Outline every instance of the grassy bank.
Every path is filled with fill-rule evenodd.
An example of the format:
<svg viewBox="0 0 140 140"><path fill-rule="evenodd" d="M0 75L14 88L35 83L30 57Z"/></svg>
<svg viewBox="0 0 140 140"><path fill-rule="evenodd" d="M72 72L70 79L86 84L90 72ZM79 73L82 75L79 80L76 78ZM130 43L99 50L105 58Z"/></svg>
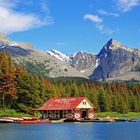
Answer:
<svg viewBox="0 0 140 140"><path fill-rule="evenodd" d="M129 112L126 114L122 114L115 112L100 112L95 116L100 117L105 117L109 116L114 117L120 117L118 118L123 117L138 118L140 118L140 112ZM29 116L31 115L20 112L15 111L17 110L11 109L6 109L8 108L2 109L0 107L0 117L20 117Z"/></svg>
<svg viewBox="0 0 140 140"><path fill-rule="evenodd" d="M21 112L17 112L17 111L13 109L9 109L5 108L6 109L0 109L0 117L19 117L29 116L31 115L27 114Z"/></svg>
<svg viewBox="0 0 140 140"><path fill-rule="evenodd" d="M99 112L101 113L97 113L97 117L108 117L106 116L119 117L120 118L121 117L125 117L136 118L140 118L140 112L129 112L125 114L121 114L116 112Z"/></svg>

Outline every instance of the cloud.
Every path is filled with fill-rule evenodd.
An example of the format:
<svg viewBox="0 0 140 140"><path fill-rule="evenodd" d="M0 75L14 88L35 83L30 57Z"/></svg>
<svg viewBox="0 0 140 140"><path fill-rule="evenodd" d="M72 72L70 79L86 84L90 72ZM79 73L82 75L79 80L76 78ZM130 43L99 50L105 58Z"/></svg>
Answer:
<svg viewBox="0 0 140 140"><path fill-rule="evenodd" d="M99 33L106 34L111 34L115 32L115 31L108 28L104 26L103 19L98 16L99 15L85 14L84 17L84 19L88 20L95 24L96 29L97 29L101 32Z"/></svg>
<svg viewBox="0 0 140 140"><path fill-rule="evenodd" d="M84 15L84 19L86 19L96 23L101 23L102 21L102 20L98 15L86 14Z"/></svg>
<svg viewBox="0 0 140 140"><path fill-rule="evenodd" d="M33 13L28 13L28 14L14 10L16 9L18 5L17 0L12 0L14 1L8 0L0 0L0 32L9 33L17 32L22 31L28 30L29 29L46 25L54 23L53 22L52 17L51 17L47 15L46 17L42 18L37 15Z"/></svg>
<svg viewBox="0 0 140 140"><path fill-rule="evenodd" d="M111 34L115 32L115 31L106 27L102 24L96 24L96 28L103 34Z"/></svg>
<svg viewBox="0 0 140 140"><path fill-rule="evenodd" d="M98 13L99 14L109 16L120 17L120 15L116 13L108 12L104 10L101 9L97 11Z"/></svg>
<svg viewBox="0 0 140 140"><path fill-rule="evenodd" d="M139 5L140 4L140 0L117 0L117 4L118 8L124 12L127 12L131 10L135 7Z"/></svg>
<svg viewBox="0 0 140 140"><path fill-rule="evenodd" d="M13 2L11 2L8 0L0 0L0 7L11 8L15 7L17 2L18 1L13 0Z"/></svg>

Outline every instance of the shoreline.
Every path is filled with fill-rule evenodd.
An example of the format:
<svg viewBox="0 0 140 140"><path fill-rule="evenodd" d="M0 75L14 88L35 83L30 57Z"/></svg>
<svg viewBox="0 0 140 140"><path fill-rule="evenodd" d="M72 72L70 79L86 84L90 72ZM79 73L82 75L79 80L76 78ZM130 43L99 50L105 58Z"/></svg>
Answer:
<svg viewBox="0 0 140 140"><path fill-rule="evenodd" d="M115 112L100 112L96 114L96 117L108 117L108 116L121 118L125 117L130 118L140 118L140 112L130 112L123 114L122 114Z"/></svg>
<svg viewBox="0 0 140 140"><path fill-rule="evenodd" d="M140 118L140 112L130 112L123 114L122 114L115 112L97 112L95 117L99 118L102 117L102 118L104 117L108 117L108 116L113 117L124 118L122 117L133 118ZM24 113L25 112L18 112L14 109L10 109L6 108L5 109L1 109L0 112L0 117L25 117L34 116L38 117L38 115L36 114L33 115L32 113L32 115Z"/></svg>

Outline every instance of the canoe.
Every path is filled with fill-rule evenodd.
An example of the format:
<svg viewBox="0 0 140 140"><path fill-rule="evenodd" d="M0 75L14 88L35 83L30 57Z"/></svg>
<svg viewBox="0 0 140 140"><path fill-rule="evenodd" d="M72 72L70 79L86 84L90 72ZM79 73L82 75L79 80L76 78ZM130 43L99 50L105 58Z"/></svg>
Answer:
<svg viewBox="0 0 140 140"><path fill-rule="evenodd" d="M21 118L25 121L34 121L39 119L35 117L34 117L23 117Z"/></svg>
<svg viewBox="0 0 140 140"><path fill-rule="evenodd" d="M40 120L34 117L21 117L23 118L17 117L2 117L4 118L0 118L0 123L14 123L27 124L33 124L46 123L50 122L51 121L45 120Z"/></svg>
<svg viewBox="0 0 140 140"><path fill-rule="evenodd" d="M4 118L0 118L0 123L13 123L15 121L12 119Z"/></svg>
<svg viewBox="0 0 140 140"><path fill-rule="evenodd" d="M60 119L58 120L49 120L53 123L60 123L65 122L63 121L67 119Z"/></svg>
<svg viewBox="0 0 140 140"><path fill-rule="evenodd" d="M51 123L51 121L49 120L37 120L33 121L25 121L17 122L20 124L40 124Z"/></svg>

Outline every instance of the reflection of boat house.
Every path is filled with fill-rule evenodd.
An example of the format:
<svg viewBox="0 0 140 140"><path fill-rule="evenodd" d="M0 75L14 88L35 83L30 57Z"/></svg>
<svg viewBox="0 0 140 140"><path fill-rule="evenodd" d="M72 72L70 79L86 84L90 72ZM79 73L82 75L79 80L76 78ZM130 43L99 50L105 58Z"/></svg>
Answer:
<svg viewBox="0 0 140 140"><path fill-rule="evenodd" d="M69 118L78 119L83 118L92 119L94 116L94 107L92 103L85 97L68 97L64 98L53 98L49 99L46 103L43 104L43 106L35 110L41 111L42 114L44 114L45 118L59 118L57 119L65 118Z"/></svg>

